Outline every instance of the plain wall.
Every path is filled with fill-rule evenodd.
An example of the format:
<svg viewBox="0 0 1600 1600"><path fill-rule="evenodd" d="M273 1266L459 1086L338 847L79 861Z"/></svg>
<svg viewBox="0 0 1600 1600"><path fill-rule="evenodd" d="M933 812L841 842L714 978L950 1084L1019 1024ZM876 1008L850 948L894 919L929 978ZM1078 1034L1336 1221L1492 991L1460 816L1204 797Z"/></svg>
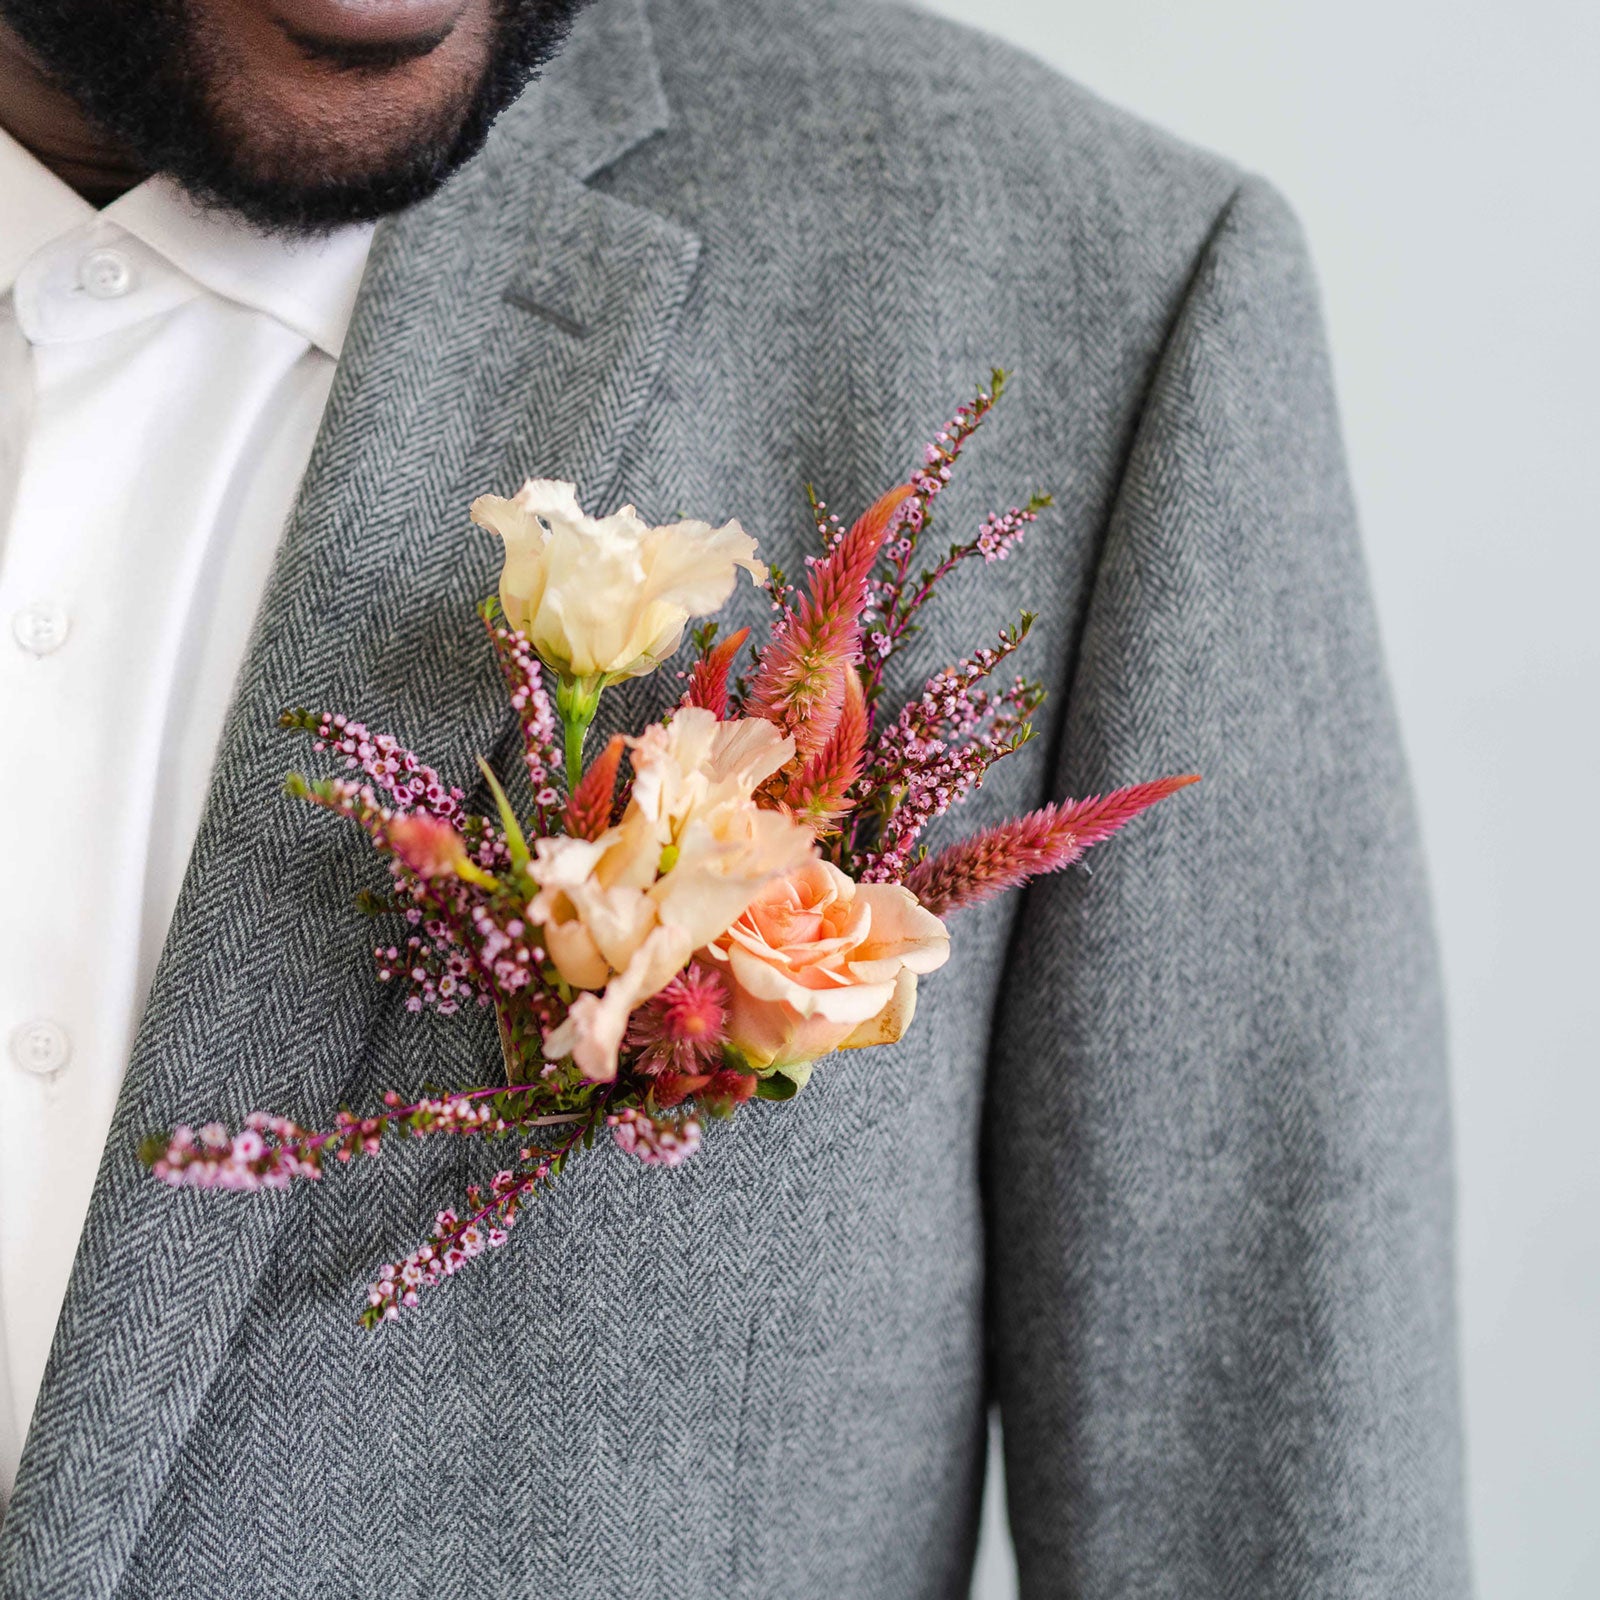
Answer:
<svg viewBox="0 0 1600 1600"><path fill-rule="evenodd" d="M1096 92L1272 178L1299 210L1318 262L1368 555L1426 834L1451 1007L1460 1204L1461 1330L1477 1583L1482 1600L1591 1600L1600 1595L1600 1163L1600 842L1600 717L1600 12L1575 0L1210 0L1125 0L1098 6L1075 0L928 0L928 7L1010 38ZM989 1600L1016 1593L996 1495L992 1495L976 1593Z"/></svg>

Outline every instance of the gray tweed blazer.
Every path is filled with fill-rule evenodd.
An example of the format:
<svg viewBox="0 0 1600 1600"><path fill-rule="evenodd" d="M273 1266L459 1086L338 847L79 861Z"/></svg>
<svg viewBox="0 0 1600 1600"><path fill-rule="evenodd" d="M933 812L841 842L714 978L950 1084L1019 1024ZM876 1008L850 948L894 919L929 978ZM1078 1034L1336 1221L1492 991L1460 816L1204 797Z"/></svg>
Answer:
<svg viewBox="0 0 1600 1600"><path fill-rule="evenodd" d="M985 39L864 0L599 0L561 58L441 196L380 228L327 414L237 688L208 807L114 1125L0 1550L5 1600L321 1597L958 1597L970 1582L990 1404L1003 1416L1011 1522L1027 1597L1462 1596L1467 1592L1452 1321L1450 1136L1439 993L1423 872L1347 482L1314 284L1296 220L1268 184L1176 142ZM464 517L470 498L538 474L575 479L587 504L742 520L791 569L810 547L802 484L852 512L901 477L928 433L996 362L1017 378L941 514L960 522L1044 488L1057 502L1010 563L962 573L894 688L899 694L1028 607L1042 613L1027 661L1054 689L1042 737L969 803L957 826L1179 769L1206 775L1071 873L957 919L956 949L902 1046L837 1060L792 1104L750 1106L670 1174L598 1147L495 1255L374 1336L354 1326L364 1284L497 1157L465 1142L418 1142L284 1196L171 1195L140 1175L136 1139L173 1121L267 1106L312 1121L392 1087L482 1080L497 1060L487 1028L407 1016L374 981L354 893L382 877L354 831L281 795L284 771L310 758L274 725L291 703L359 709L464 778L511 726L470 607L493 586L498 552ZM667 673L612 696L613 721L654 714L678 688Z"/></svg>

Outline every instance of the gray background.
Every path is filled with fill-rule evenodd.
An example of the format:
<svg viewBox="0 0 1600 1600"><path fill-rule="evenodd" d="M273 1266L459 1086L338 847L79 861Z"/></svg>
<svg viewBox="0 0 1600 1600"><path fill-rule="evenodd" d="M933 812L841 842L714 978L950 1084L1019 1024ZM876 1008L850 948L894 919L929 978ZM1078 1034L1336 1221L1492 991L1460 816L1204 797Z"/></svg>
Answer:
<svg viewBox="0 0 1600 1600"><path fill-rule="evenodd" d="M1105 96L1269 176L1298 208L1318 260L1369 559L1429 849L1451 1006L1460 1198L1461 1307L1471 1506L1479 1593L1487 1599L1593 1600L1600 1583L1600 1172L1593 1153L1600 1122L1600 837L1591 812L1600 794L1596 707L1600 678L1600 252L1600 12L1562 0L1228 0L1128 0L1093 7L1078 0L929 0L927 7L1009 38ZM1016 1593L994 1482L975 1595L994 1600Z"/></svg>

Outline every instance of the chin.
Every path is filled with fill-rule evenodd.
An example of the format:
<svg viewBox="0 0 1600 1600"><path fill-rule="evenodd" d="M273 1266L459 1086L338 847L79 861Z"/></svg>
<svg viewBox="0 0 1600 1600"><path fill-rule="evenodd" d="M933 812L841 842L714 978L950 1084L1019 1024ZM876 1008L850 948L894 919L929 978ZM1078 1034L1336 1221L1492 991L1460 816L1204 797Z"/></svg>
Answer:
<svg viewBox="0 0 1600 1600"><path fill-rule="evenodd" d="M195 4L196 44L207 109L240 175L248 182L283 187L359 185L436 158L456 145L490 68L494 31L487 0L469 7L432 49L385 62L383 50L355 52L353 60L296 45L277 25L265 26L253 6L254 26L237 22L238 0L214 0L214 6Z"/></svg>

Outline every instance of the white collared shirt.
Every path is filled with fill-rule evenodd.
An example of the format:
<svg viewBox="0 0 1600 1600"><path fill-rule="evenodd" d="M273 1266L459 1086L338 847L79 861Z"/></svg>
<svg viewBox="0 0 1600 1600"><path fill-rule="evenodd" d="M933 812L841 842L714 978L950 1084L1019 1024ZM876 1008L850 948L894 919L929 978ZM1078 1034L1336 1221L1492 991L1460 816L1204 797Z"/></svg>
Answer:
<svg viewBox="0 0 1600 1600"><path fill-rule="evenodd" d="M167 180L151 179L98 212L0 131L0 826L5 908L0 920L0 1509L8 1499L129 1050L194 838L227 702L262 590L317 429L367 255L371 229L350 227L316 243L285 243L193 206Z"/></svg>

